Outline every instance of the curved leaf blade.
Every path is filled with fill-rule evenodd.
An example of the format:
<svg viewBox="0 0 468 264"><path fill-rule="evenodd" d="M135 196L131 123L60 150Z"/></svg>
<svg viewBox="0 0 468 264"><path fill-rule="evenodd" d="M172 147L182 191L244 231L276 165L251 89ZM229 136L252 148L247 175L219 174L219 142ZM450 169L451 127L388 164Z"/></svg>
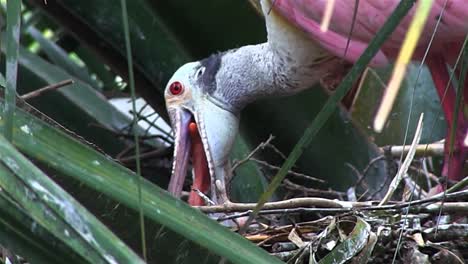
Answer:
<svg viewBox="0 0 468 264"><path fill-rule="evenodd" d="M136 179L134 173L113 161L110 157L102 155L89 147L82 144L54 128L18 109L15 113L14 145L32 157L47 164L57 170L68 176L75 178L88 186L109 196L127 206L135 210L139 208ZM178 199L176 199L160 188L142 179L141 185L142 197L142 208L145 216L154 221L161 224L221 256L225 257L234 263L281 263L279 260L249 242L239 235L230 231ZM3 126L2 118L0 126Z"/></svg>
<svg viewBox="0 0 468 264"><path fill-rule="evenodd" d="M21 154L4 138L0 137L0 178L0 184L3 190L10 195L22 206L27 210L31 217L66 244L91 263L144 263L141 259L90 213L50 179Z"/></svg>

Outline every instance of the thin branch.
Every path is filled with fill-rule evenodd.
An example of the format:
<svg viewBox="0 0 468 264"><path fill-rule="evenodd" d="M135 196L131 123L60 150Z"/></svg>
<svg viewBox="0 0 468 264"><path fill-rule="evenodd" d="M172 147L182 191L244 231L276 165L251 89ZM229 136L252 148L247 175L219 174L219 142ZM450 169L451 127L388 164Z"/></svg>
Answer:
<svg viewBox="0 0 468 264"><path fill-rule="evenodd" d="M446 193L448 194L441 193L428 198L409 202L405 202L388 205L376 205L378 201L353 202L334 200L322 198L296 198L282 201L265 203L264 210L272 210L276 209L280 210L289 209L297 209L301 207L303 208L300 210L341 212L362 211L389 210L398 210L405 209L412 206L438 202L444 199L451 199L468 196L468 190L458 191L460 192ZM219 213L242 212L255 209L256 203L225 203L227 204L212 206L199 206L194 207L205 213ZM319 207L317 208L310 208L312 207Z"/></svg>
<svg viewBox="0 0 468 264"><path fill-rule="evenodd" d="M169 138L173 140L174 140L174 138L171 134L160 127L153 122L150 121L147 117L148 116L139 115L141 114L136 113L136 116L139 121L143 121L147 123L149 126L153 127ZM133 111L128 111L132 114L133 114Z"/></svg>
<svg viewBox="0 0 468 264"><path fill-rule="evenodd" d="M49 85L44 87L25 94L20 96L20 98L24 100L28 100L32 98L37 97L46 92L52 91L63 87L74 83L75 82L71 79L69 79L53 84Z"/></svg>
<svg viewBox="0 0 468 264"><path fill-rule="evenodd" d="M289 170L288 173L288 175L294 176L294 177L306 180L308 180L322 183L326 183L326 181L318 178L301 173L295 172L291 170ZM255 161L255 162L264 166L272 170L274 170L279 171L281 168L277 166L268 163L268 162L260 160L254 158L250 158L250 160Z"/></svg>
<svg viewBox="0 0 468 264"><path fill-rule="evenodd" d="M279 209L261 210L258 215L285 215L305 213L312 213L335 214L365 211L375 211L386 210L391 213L404 211L403 210L408 207L401 207L401 206L390 209L376 206L369 207L343 208L311 208L303 207ZM414 206L408 209L408 212L414 214L438 214L441 209L443 213L450 214L464 214L468 213L468 202L447 202L443 203L439 202L425 206ZM252 209L244 212L222 216L215 220L220 221L231 220L234 219L248 216L252 213Z"/></svg>
<svg viewBox="0 0 468 264"><path fill-rule="evenodd" d="M260 150L265 148L274 138L273 134L272 136L271 134L268 139L266 141L261 143L244 158L238 161L233 165L231 170L231 174L241 165L248 161Z"/></svg>
<svg viewBox="0 0 468 264"><path fill-rule="evenodd" d="M409 170L413 171L418 174L423 174L431 180L437 183L439 182L439 177L434 174L430 172L414 166L410 166Z"/></svg>
<svg viewBox="0 0 468 264"><path fill-rule="evenodd" d="M196 192L198 196L199 196L204 200L205 204L211 205L215 205L215 203L206 195L198 189L194 188L194 189L191 190L195 192Z"/></svg>
<svg viewBox="0 0 468 264"><path fill-rule="evenodd" d="M358 182L355 184L357 185L361 183L359 182L365 179L368 172L373 165L377 162L383 160L387 159L386 158L383 154L382 156L379 156L372 159L363 171L362 174L362 179Z"/></svg>
<svg viewBox="0 0 468 264"><path fill-rule="evenodd" d="M297 198L286 200L274 202L265 203L264 208L265 210L274 209L281 209L301 207L313 207L334 208L353 207L353 203L345 201L341 201L322 198L308 197L310 198ZM203 206L195 207L206 213L233 212L240 212L254 209L257 203L225 203L227 204L212 206ZM361 205L367 204L369 207L372 203L362 202Z"/></svg>
<svg viewBox="0 0 468 264"><path fill-rule="evenodd" d="M286 160L287 158L287 156L283 153L275 146L272 144L268 144L267 147L271 148L274 152L278 154L282 159Z"/></svg>
<svg viewBox="0 0 468 264"><path fill-rule="evenodd" d="M311 188L306 187L302 185L296 184L292 182L288 179L284 179L282 185L286 188L290 190L301 192L302 192L309 196L315 196L327 198L341 198L345 196L346 195L345 193L332 190L323 190Z"/></svg>

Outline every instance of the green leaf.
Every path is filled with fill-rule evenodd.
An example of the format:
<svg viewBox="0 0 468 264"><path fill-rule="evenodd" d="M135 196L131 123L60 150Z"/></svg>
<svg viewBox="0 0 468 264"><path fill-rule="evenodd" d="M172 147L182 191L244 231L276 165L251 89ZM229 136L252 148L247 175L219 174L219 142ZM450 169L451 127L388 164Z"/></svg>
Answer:
<svg viewBox="0 0 468 264"><path fill-rule="evenodd" d="M74 61L70 59L69 54L54 42L44 37L41 32L35 28L35 27L31 26L26 29L28 34L36 41L38 42L41 48L47 56L54 64L58 66L72 76L74 76L95 89L98 90L98 85L95 80L92 79L90 75L85 68L78 66Z"/></svg>
<svg viewBox="0 0 468 264"><path fill-rule="evenodd" d="M361 218L356 216L357 220L354 228L347 238L338 245L329 253L318 262L321 264L327 264L336 263L334 264L344 263L350 259L355 256L365 247L369 237L370 233L370 225Z"/></svg>
<svg viewBox="0 0 468 264"><path fill-rule="evenodd" d="M53 263L81 263L85 260L79 256L29 216L27 212L3 192L0 192L0 244L4 247L14 250L14 252L24 257L31 263L42 263L46 264Z"/></svg>
<svg viewBox="0 0 468 264"><path fill-rule="evenodd" d="M3 75L3 74L0 73L0 87L5 88L6 86L6 81Z"/></svg>
<svg viewBox="0 0 468 264"><path fill-rule="evenodd" d="M74 83L66 87L58 89L59 99L56 95L43 95L35 101L44 111L58 121L69 120L63 125L69 128L71 127L74 131L92 141L104 142L103 137L110 141L107 145L110 153L119 152L124 145L116 140L115 135L107 131L100 129L100 131L90 131L89 126L90 123L98 123L112 131L129 133L129 126L133 121L118 110L111 104L97 91L84 82L69 74L61 68L51 64L38 56L21 47L19 53L20 73L19 77L25 87L24 81L33 87L32 85L54 84L63 80L72 79ZM161 146L160 142L156 140L145 141L155 146ZM141 134L145 133L144 129L137 127L134 129ZM23 78L32 73L34 77Z"/></svg>
<svg viewBox="0 0 468 264"><path fill-rule="evenodd" d="M20 48L19 55L19 60L20 64L44 80L49 84L53 84L68 79L72 79L76 82L73 84L60 89L57 91L67 98L70 102L79 107L88 115L94 117L95 120L101 124L113 129L122 130L132 121L116 109L100 94L88 85L80 80L70 75L59 67L54 66L23 48Z"/></svg>
<svg viewBox="0 0 468 264"><path fill-rule="evenodd" d="M261 194L264 190L264 186L267 184L261 172L254 161L247 161L236 169L235 175L232 180L231 184L231 188L230 197L232 201L241 202L253 202L257 201ZM246 142L243 137L239 135L236 140L231 154L231 158L238 161L243 159L250 153L250 149L254 148L257 146L250 147Z"/></svg>
<svg viewBox="0 0 468 264"><path fill-rule="evenodd" d="M376 70L369 70L361 87L359 93L351 111L352 117L362 128L367 134L375 139L375 143L379 146L401 144L410 144L411 140L414 136L414 131L410 130L407 136L407 141L403 142L404 140L408 117L412 120L418 120L419 113L424 113L425 122L430 129L424 129L421 140L422 143L431 143L439 140L445 137L446 129L446 124L441 113L441 107L439 99L430 74L426 67L420 69L418 64L409 64L407 72L405 81L404 81L384 130L380 133L377 133L368 125L373 123L375 112L368 109L377 109L381 97L384 91L384 86L387 82L391 72L392 66ZM413 107L411 117L409 114L412 101ZM413 92L415 88L417 91Z"/></svg>
<svg viewBox="0 0 468 264"><path fill-rule="evenodd" d="M6 103L3 109L3 116L5 119L5 124L3 132L8 141L12 139L13 117L16 101L16 88L17 80L18 58L19 39L21 15L21 1L9 1L7 4L7 13L6 46L6 86L5 95Z"/></svg>
<svg viewBox="0 0 468 264"><path fill-rule="evenodd" d="M142 260L91 214L22 155L2 137L0 137L0 159L2 163L0 167L0 184L4 192L13 197L30 214L32 218L70 247L90 263L143 263Z"/></svg>
<svg viewBox="0 0 468 264"><path fill-rule="evenodd" d="M66 175L74 178L88 186L109 196L123 204L135 210L139 208L136 179L134 173L116 163L111 159L82 144L35 118L18 109L15 114L14 144L28 155L42 162ZM142 193L142 208L145 215L151 220L161 224L221 256L225 257L234 263L281 263L277 259L269 255L237 234L230 231L183 202L173 197L163 190L143 179L141 183ZM4 125L1 119L0 126Z"/></svg>

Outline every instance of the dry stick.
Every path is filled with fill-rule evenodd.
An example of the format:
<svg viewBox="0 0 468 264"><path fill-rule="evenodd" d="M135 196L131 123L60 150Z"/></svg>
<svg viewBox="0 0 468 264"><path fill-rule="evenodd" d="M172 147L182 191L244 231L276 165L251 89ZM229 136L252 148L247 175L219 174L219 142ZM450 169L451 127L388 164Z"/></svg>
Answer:
<svg viewBox="0 0 468 264"><path fill-rule="evenodd" d="M427 192L418 184L410 177L404 177L404 181L407 189L404 195L404 197L408 198L407 200L411 199L411 196L419 197L424 197L424 198L428 196Z"/></svg>
<svg viewBox="0 0 468 264"><path fill-rule="evenodd" d="M391 197L396 190L399 184L403 178L406 174L413 159L416 151L416 146L418 145L421 138L423 122L424 113L421 113L412 143L409 150L407 155L404 161L396 175L392 181L389 187L388 191L382 200L379 204L381 206L388 202Z"/></svg>
<svg viewBox="0 0 468 264"><path fill-rule="evenodd" d="M24 100L28 100L32 98L36 97L42 94L43 93L57 89L74 83L75 82L71 79L69 79L53 84L49 85L44 87L25 94L19 97Z"/></svg>
<svg viewBox="0 0 468 264"><path fill-rule="evenodd" d="M366 176L368 172L376 162L383 160L385 160L386 157L383 155L381 156L379 156L372 159L364 169L362 173L362 178L361 178L356 182L355 186L356 186L360 185L363 180L365 180Z"/></svg>
<svg viewBox="0 0 468 264"><path fill-rule="evenodd" d="M362 202L357 204L345 201L341 201L322 198L308 197L310 198L295 198L281 201L265 203L264 208L265 210L272 209L281 209L301 207L311 207L313 206L329 208L351 208L354 206L360 205L365 206L365 205L369 206L373 204L371 203ZM204 206L194 207L206 213L231 212L240 212L254 209L257 203L225 203L227 204L212 206Z"/></svg>
<svg viewBox="0 0 468 264"><path fill-rule="evenodd" d="M258 215L281 215L305 213L337 214L363 211L375 211L386 210L392 213L396 211L400 212L407 207L390 209L377 207L372 207L341 208L310 208L304 207L280 209L261 210ZM412 206L407 212L414 214L438 214L441 209L443 213L452 214L464 214L468 213L468 202L449 202L441 203L436 203L421 207ZM222 221L234 219L248 216L252 213L252 209L244 212L222 216L215 220Z"/></svg>
<svg viewBox="0 0 468 264"><path fill-rule="evenodd" d="M209 198L209 197L199 190L200 189L193 188L192 191L196 192L198 196L199 196L204 200L205 204L214 205L216 204Z"/></svg>
<svg viewBox="0 0 468 264"><path fill-rule="evenodd" d="M246 162L250 160L253 156L255 154L261 149L264 149L267 145L271 144L270 143L274 138L274 136L270 134L269 138L264 142L261 143L244 158L238 161L233 165L231 170L231 174L241 165Z"/></svg>
<svg viewBox="0 0 468 264"><path fill-rule="evenodd" d="M415 155L420 157L423 156L433 156L442 157L444 154L444 143L442 142L440 143L424 144L418 145L416 146ZM400 157L401 155L405 155L409 152L410 148L411 147L406 145L404 146L386 146L379 148L383 151L385 151L385 149L389 149L390 152L392 156L396 157Z"/></svg>
<svg viewBox="0 0 468 264"><path fill-rule="evenodd" d="M283 160L286 160L287 158L288 157L272 144L268 144L267 147L271 148L274 152L278 154Z"/></svg>
<svg viewBox="0 0 468 264"><path fill-rule="evenodd" d="M145 116L140 115L137 113L136 115L139 121L143 121L148 124L148 125L153 127L159 131L173 141L174 141L174 136L169 133L151 121ZM130 111L131 114L133 114L133 111Z"/></svg>
<svg viewBox="0 0 468 264"><path fill-rule="evenodd" d="M432 173L428 171L426 171L420 168L418 168L414 166L410 166L410 168L408 168L418 174L423 174L431 180L437 183L439 182L439 177Z"/></svg>
<svg viewBox="0 0 468 264"><path fill-rule="evenodd" d="M345 193L332 190L323 190L305 187L305 186L294 183L287 179L284 179L282 183L283 187L294 191L302 192L310 196L316 196L330 198L342 198L347 194Z"/></svg>
<svg viewBox="0 0 468 264"><path fill-rule="evenodd" d="M314 181L322 183L326 183L326 181L318 178L301 173L295 172L289 169L288 174L296 177L299 178L307 180ZM270 169L275 170L277 171L281 169L280 167L270 164L268 162L260 160L254 158L250 158L250 160L255 161L255 162L264 166Z"/></svg>
<svg viewBox="0 0 468 264"><path fill-rule="evenodd" d="M259 215L297 213L305 212L314 213L347 213L355 211L368 211L397 210L399 211L407 209L412 212L421 213L438 213L441 208L445 212L450 212L455 213L468 211L468 202L450 202L438 203L445 199L451 199L468 196L468 190L464 190L458 192L450 193L445 195L439 194L432 197L418 200L410 202L406 202L388 205L372 205L377 203L371 201L363 202L350 202L333 200L321 198L298 198L277 202L266 203L264 209L259 212ZM241 212L239 213L222 217L218 219L219 221L241 217L250 215L255 207L254 203L231 203L226 205L206 206L195 207L205 213L220 213ZM418 208L414 206L428 204L430 205Z"/></svg>

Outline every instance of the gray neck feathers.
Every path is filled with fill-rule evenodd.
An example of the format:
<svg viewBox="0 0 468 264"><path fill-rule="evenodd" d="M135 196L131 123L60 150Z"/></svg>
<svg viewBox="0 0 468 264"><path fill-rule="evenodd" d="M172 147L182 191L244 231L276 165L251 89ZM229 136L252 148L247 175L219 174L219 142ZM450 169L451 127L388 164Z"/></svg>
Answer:
<svg viewBox="0 0 468 264"><path fill-rule="evenodd" d="M307 60L299 59L295 54L291 54L286 51L272 50L268 43L264 43L256 45L246 46L220 54L221 59L218 71L215 76L216 89L210 94L215 98L221 101L234 112L238 112L248 104L256 100L261 99L266 97L290 95L311 87L318 83L324 75L339 63L337 59L332 57L323 58L319 61L312 59Z"/></svg>

